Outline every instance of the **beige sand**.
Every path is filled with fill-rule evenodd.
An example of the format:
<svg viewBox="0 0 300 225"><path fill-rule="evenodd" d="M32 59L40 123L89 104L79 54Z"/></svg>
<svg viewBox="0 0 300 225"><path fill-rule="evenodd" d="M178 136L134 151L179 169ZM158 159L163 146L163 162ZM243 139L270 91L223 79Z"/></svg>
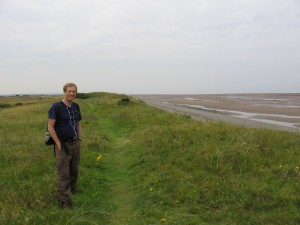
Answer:
<svg viewBox="0 0 300 225"><path fill-rule="evenodd" d="M138 98L151 105L171 111L184 113L190 115L196 119L205 119L220 120L229 122L250 127L258 127L271 128L292 131L299 131L300 123L300 94L222 94L218 94L214 95L135 95L134 97ZM230 111L236 111L240 112L253 113L252 118L237 118L229 115L237 114ZM273 124L255 121L254 119L266 119L274 122ZM192 108L190 105L205 107L210 109L200 109ZM293 124L293 127L285 126L279 123L282 122ZM225 110L220 112L219 110Z"/></svg>

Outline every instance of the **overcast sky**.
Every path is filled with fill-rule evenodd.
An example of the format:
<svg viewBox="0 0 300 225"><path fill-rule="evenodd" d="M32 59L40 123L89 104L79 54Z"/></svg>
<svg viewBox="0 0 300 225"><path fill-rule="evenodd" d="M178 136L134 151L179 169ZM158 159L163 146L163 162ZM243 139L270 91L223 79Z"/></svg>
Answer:
<svg viewBox="0 0 300 225"><path fill-rule="evenodd" d="M294 0L100 0L0 0L0 94L31 93L61 93L63 84L67 82L76 82L80 92L100 91L131 94L138 93L168 93L172 94L269 92L299 92L300 82L300 0Z"/></svg>

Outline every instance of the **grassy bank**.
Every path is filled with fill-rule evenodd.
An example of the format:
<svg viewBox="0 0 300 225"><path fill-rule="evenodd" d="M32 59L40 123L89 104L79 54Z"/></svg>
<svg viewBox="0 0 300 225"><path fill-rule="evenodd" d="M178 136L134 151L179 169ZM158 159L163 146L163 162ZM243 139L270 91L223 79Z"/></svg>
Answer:
<svg viewBox="0 0 300 225"><path fill-rule="evenodd" d="M121 95L102 93L91 93L91 98L75 100L80 104L83 117L82 125L84 133L82 146L79 184L79 191L73 196L74 208L70 210L62 210L57 207L55 194L56 176L52 148L44 145L44 134L47 118L47 112L51 104L60 98L48 97L31 97L0 99L0 103L10 106L0 109L0 224L114 224L118 225L162 224L195 225L204 224L300 224L300 175L300 134L260 129L248 129L224 123L195 121L184 115L173 114L148 106L137 100L131 99L130 104L119 104Z"/></svg>

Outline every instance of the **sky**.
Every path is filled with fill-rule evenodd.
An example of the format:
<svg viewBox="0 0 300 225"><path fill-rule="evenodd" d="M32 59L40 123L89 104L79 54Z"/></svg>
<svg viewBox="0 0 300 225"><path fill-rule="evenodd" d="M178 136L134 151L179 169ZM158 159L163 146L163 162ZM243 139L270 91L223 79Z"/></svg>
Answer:
<svg viewBox="0 0 300 225"><path fill-rule="evenodd" d="M64 83L73 82L77 84L79 92L109 92L127 94L201 94L234 93L299 93L300 75L300 0L145 0L42 0L0 0L0 95L19 94L62 93Z"/></svg>

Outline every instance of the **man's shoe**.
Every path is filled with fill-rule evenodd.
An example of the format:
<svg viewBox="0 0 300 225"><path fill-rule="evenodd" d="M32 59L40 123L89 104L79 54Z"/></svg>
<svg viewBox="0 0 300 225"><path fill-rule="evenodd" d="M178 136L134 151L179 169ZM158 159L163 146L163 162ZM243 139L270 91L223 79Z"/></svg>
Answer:
<svg viewBox="0 0 300 225"><path fill-rule="evenodd" d="M72 207L72 201L70 200L63 200L59 201L59 207L62 209L68 208L67 209L73 208Z"/></svg>
<svg viewBox="0 0 300 225"><path fill-rule="evenodd" d="M75 189L71 188L71 193L74 194L81 194L83 192L82 189L78 188L73 188Z"/></svg>

